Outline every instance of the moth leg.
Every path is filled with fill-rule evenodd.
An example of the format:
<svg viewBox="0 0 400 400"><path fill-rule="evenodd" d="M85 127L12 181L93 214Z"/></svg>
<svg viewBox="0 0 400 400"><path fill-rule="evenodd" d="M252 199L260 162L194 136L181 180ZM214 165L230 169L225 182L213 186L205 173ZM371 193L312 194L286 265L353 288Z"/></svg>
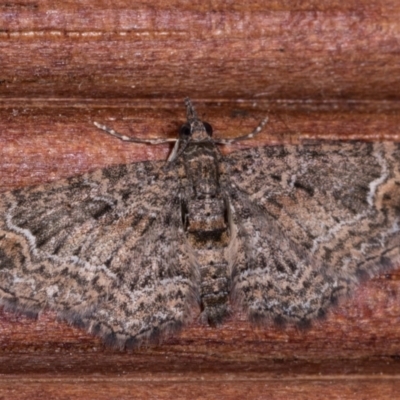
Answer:
<svg viewBox="0 0 400 400"><path fill-rule="evenodd" d="M94 125L98 128L106 132L112 136L116 137L122 141L139 143L150 144L161 144L175 142L179 139L175 138L162 138L146 139L142 139L131 137L121 134L110 128L97 122L94 122Z"/></svg>
<svg viewBox="0 0 400 400"><path fill-rule="evenodd" d="M217 144L225 144L223 145L230 144L235 143L235 142L249 139L253 138L262 131L263 127L265 126L268 121L269 117L265 117L260 123L251 133L241 136L233 138L220 139L216 139L213 141Z"/></svg>

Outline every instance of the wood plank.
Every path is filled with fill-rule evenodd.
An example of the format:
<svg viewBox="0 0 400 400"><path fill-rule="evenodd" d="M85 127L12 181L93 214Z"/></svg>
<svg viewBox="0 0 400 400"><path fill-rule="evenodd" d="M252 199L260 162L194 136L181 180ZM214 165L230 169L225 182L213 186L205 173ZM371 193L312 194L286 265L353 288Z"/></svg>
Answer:
<svg viewBox="0 0 400 400"><path fill-rule="evenodd" d="M228 0L212 6L177 2L175 7L168 1L129 2L123 1L103 2L85 0L78 3L68 2L56 6L45 1L11 3L2 8L0 14L0 50L2 54L1 91L2 96L23 98L27 97L136 98L182 98L188 95L197 98L206 96L215 99L298 99L324 102L328 99L390 100L398 98L400 65L398 53L400 4L394 1L352 2L345 5L324 1L317 5L306 1L301 4L295 1L275 2L266 7L257 1L246 2L246 6L233 6Z"/></svg>
<svg viewBox="0 0 400 400"><path fill-rule="evenodd" d="M369 398L389 400L398 398L398 379L366 379L362 377L348 378L344 379L331 376L325 378L315 379L292 377L285 379L274 378L266 379L259 379L246 375L242 377L228 374L206 376L202 375L197 376L192 380L186 378L165 380L160 382L155 379L148 381L140 376L106 377L91 377L83 380L75 377L67 379L60 379L54 376L52 379L40 378L21 379L21 377L8 377L6 382L0 380L0 395L6 398L35 400L44 398L65 399L96 399L100 400L113 398L132 399L154 398L161 399L186 399L190 398L213 399L217 398L222 399L270 399L274 400L291 398L302 399L310 399L339 398L344 400L351 399L365 399Z"/></svg>
<svg viewBox="0 0 400 400"><path fill-rule="evenodd" d="M218 136L231 137L251 131L267 113L271 121L258 139L222 150L227 153L239 147L280 143L296 143L309 138L330 139L399 140L400 5L397 1L298 2L293 1L264 3L257 0L235 5L225 0L211 6L203 2L157 1L140 2L83 0L78 3L68 0L56 5L51 2L22 0L0 6L0 51L2 62L0 77L0 169L1 191L28 185L51 181L108 165L150 159L166 159L170 147L125 144L104 135L92 125L95 120L110 125L127 134L144 137L164 136L173 137L184 119L183 97L190 95L203 118L212 124ZM215 329L195 323L158 345L127 352L107 348L97 339L56 319L53 313L44 313L37 321L4 311L0 313L0 398L144 398L188 398L266 398L395 398L399 384L400 324L400 274L399 270L363 284L351 299L346 299L323 320L304 332L294 328L280 329L274 326L254 327L247 323L242 315L236 315L224 325Z"/></svg>

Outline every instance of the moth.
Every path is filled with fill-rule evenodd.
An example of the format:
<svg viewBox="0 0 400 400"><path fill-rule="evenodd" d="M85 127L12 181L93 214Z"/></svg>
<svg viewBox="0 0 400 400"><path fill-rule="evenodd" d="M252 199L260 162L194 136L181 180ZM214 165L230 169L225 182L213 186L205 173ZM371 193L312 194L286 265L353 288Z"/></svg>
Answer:
<svg viewBox="0 0 400 400"><path fill-rule="evenodd" d="M101 337L106 343L120 347L132 347L172 333L197 318L209 325L219 325L236 310L242 310L253 322L305 325L322 316L340 296L348 295L361 280L400 266L400 143L311 142L300 145L280 145L251 148L222 156L217 146L252 137L262 130L266 119L249 135L224 140L213 138L211 125L200 120L190 100L186 98L187 121L181 128L175 144L168 161L150 161L109 167L52 183L0 193L0 303L6 309L36 314L45 309L55 310L60 317ZM97 127L124 141L155 144L162 143L163 139L142 140L125 136L97 122Z"/></svg>

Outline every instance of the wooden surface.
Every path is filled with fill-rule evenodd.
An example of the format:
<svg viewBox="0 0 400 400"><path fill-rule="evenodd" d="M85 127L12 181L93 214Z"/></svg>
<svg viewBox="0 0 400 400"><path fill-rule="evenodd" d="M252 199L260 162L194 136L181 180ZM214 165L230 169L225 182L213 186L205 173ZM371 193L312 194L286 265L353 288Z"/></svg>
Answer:
<svg viewBox="0 0 400 400"><path fill-rule="evenodd" d="M243 143L241 147L284 142L296 143L307 138L331 139L400 140L400 3L396 1L325 1L247 2L243 4L215 3L103 1L86 0L78 2L17 1L0 4L0 182L2 190L53 180L112 164L149 159L166 159L170 147L125 144L103 134L92 125L93 121L103 122L127 134L145 137L174 136L185 116L183 97L191 96L201 116L212 124L218 136L230 137L251 131L267 113L271 121L257 140ZM159 345L128 352L105 348L100 341L55 319L54 314L44 313L37 321L6 312L0 313L0 398L58 398L62 399L95 398L243 398L302 399L325 398L397 398L400 385L400 270L363 284L351 299L346 299L323 320L304 332L294 328L252 327L238 314L220 328L209 328L196 323Z"/></svg>

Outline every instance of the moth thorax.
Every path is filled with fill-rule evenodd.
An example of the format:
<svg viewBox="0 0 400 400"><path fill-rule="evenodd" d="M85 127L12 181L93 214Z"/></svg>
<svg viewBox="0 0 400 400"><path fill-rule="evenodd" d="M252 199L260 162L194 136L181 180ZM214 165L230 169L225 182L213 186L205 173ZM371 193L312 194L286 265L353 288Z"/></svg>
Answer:
<svg viewBox="0 0 400 400"><path fill-rule="evenodd" d="M187 203L187 231L191 233L204 231L205 232L211 232L217 230L223 230L227 229L227 222L225 217L226 213L226 206L223 198L206 196L204 199L190 199Z"/></svg>

